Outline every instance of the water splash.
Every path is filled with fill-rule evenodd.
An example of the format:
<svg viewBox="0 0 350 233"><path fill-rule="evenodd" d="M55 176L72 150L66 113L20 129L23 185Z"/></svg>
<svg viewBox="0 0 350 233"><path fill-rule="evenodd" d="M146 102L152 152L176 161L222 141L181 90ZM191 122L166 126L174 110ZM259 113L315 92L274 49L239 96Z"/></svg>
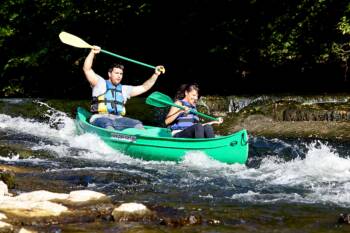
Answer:
<svg viewBox="0 0 350 233"><path fill-rule="evenodd" d="M260 152L255 154L251 152L251 160L258 160L255 167L236 164L230 165L213 160L203 152L192 152L187 154L181 162L145 161L129 157L110 148L96 135L89 134L77 135L75 129L74 120L64 114L60 113L53 109L47 116L51 121L45 122L28 118L14 117L4 114L0 114L0 130L17 135L27 135L34 136L33 143L29 145L32 150L43 150L50 151L57 159L64 158L61 163L74 160L89 161L85 164L77 166L73 162L68 168L57 163L50 168L58 171L68 169L72 171L82 169L101 171L117 171L145 178L150 182L148 186L163 192L170 191L175 189L182 193L182 197L192 196L201 199L220 200L225 199L253 203L295 202L300 203L319 203L334 204L347 207L350 205L350 159L332 146L323 142L314 142L309 144L302 140L289 141L280 139L264 139L252 137L250 143L252 149ZM33 158L24 161L32 163L43 163L48 160ZM2 161L17 163L20 159L15 156ZM52 127L50 122L64 122L63 127ZM94 183L95 187L100 187L98 183ZM112 190L113 184L108 184Z"/></svg>
<svg viewBox="0 0 350 233"><path fill-rule="evenodd" d="M230 198L251 201L275 202L279 201L313 203L330 203L345 206L350 206L350 195L346 194L350 192L350 159L347 157L341 157L336 150L331 146L321 142L313 142L307 146L308 150L304 158L298 157L292 160L288 161L275 156L266 156L261 162L260 167L256 168L248 168L237 173L238 179L244 179L250 183L250 188L247 192L235 194Z"/></svg>

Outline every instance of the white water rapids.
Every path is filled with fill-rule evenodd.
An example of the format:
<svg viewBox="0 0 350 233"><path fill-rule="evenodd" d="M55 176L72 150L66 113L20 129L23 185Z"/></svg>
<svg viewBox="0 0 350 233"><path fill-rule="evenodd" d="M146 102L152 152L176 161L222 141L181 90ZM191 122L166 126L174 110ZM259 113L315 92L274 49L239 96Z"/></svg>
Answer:
<svg viewBox="0 0 350 233"><path fill-rule="evenodd" d="M64 126L59 129L51 128L49 124L30 119L0 114L0 131L8 132L12 135L28 135L37 139L37 141L28 145L32 151L41 150L51 151L54 156L63 158L72 156L71 148L75 149L74 159L91 160L96 161L96 167L88 167L97 171L113 169L113 165L122 164L130 167L128 171L148 176L147 171L154 171L157 175L157 180L153 185L162 184L171 181L173 186L182 189L186 187L201 187L201 191L195 192L198 198L209 199L223 198L228 200L251 203L265 203L284 202L327 204L345 207L350 207L350 159L338 152L337 147L332 146L325 142L315 142L306 144L307 151L303 156L286 159L282 156L267 154L259 155L259 165L252 167L244 165L229 165L212 160L204 154L199 152L188 154L181 163L168 162L146 161L131 158L113 150L96 136L91 134L77 135L75 131L74 120L63 114L52 114L52 120L59 120ZM281 139L264 139L268 146L271 142L279 142L280 147L272 149L276 151L289 147L293 150L298 144L293 145ZM23 161L16 155L1 155L0 160L14 163ZM30 158L25 161L37 164L50 162L50 158ZM49 169L66 170L56 164ZM254 160L256 155L250 153L250 160ZM111 166L104 166L107 160ZM215 189L221 189L223 192L215 192ZM252 140L250 146L254 146L254 140ZM202 187L211 187L206 190ZM95 187L94 183L89 187ZM86 169L80 167L75 169Z"/></svg>

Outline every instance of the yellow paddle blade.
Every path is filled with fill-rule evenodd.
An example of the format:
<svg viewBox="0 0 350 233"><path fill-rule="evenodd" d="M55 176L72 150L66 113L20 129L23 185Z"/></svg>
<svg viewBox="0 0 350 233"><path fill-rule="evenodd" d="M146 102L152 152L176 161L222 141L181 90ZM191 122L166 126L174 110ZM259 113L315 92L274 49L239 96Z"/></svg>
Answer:
<svg viewBox="0 0 350 233"><path fill-rule="evenodd" d="M59 37L61 41L62 42L69 45L80 48L92 48L92 45L89 44L80 38L76 36L66 32L61 32L59 35Z"/></svg>

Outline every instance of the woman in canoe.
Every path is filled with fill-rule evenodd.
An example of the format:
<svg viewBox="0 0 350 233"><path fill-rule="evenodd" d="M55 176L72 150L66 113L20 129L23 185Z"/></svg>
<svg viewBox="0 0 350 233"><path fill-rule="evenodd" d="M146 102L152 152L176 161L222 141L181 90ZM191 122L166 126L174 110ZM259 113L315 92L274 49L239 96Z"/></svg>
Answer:
<svg viewBox="0 0 350 233"><path fill-rule="evenodd" d="M190 110L196 110L196 104L198 99L199 89L196 84L183 84L178 91L175 98L175 104L180 105L185 107L185 110L182 110L176 107L171 107L167 116L165 120L165 124L172 130L172 136L179 138L211 138L215 137L214 131L211 125L214 124L220 124L224 121L220 117L218 121L213 121L203 124L199 123L199 119L198 116L190 112Z"/></svg>

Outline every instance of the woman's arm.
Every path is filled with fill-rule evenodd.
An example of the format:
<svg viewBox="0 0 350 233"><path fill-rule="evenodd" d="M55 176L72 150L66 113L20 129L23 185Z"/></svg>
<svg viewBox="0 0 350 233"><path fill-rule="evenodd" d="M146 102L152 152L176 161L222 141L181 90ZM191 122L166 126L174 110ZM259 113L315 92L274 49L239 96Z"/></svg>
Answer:
<svg viewBox="0 0 350 233"><path fill-rule="evenodd" d="M213 121L202 124L203 125L207 125L220 124L224 121L223 120L220 116L218 119L218 121Z"/></svg>
<svg viewBox="0 0 350 233"><path fill-rule="evenodd" d="M169 112L166 117L165 122L166 125L168 125L172 123L177 118L180 113L188 112L190 109L188 107L184 106L185 110L180 109L176 107L172 106L169 111ZM181 102L177 100L176 102L175 100L175 104L182 106L182 104Z"/></svg>

